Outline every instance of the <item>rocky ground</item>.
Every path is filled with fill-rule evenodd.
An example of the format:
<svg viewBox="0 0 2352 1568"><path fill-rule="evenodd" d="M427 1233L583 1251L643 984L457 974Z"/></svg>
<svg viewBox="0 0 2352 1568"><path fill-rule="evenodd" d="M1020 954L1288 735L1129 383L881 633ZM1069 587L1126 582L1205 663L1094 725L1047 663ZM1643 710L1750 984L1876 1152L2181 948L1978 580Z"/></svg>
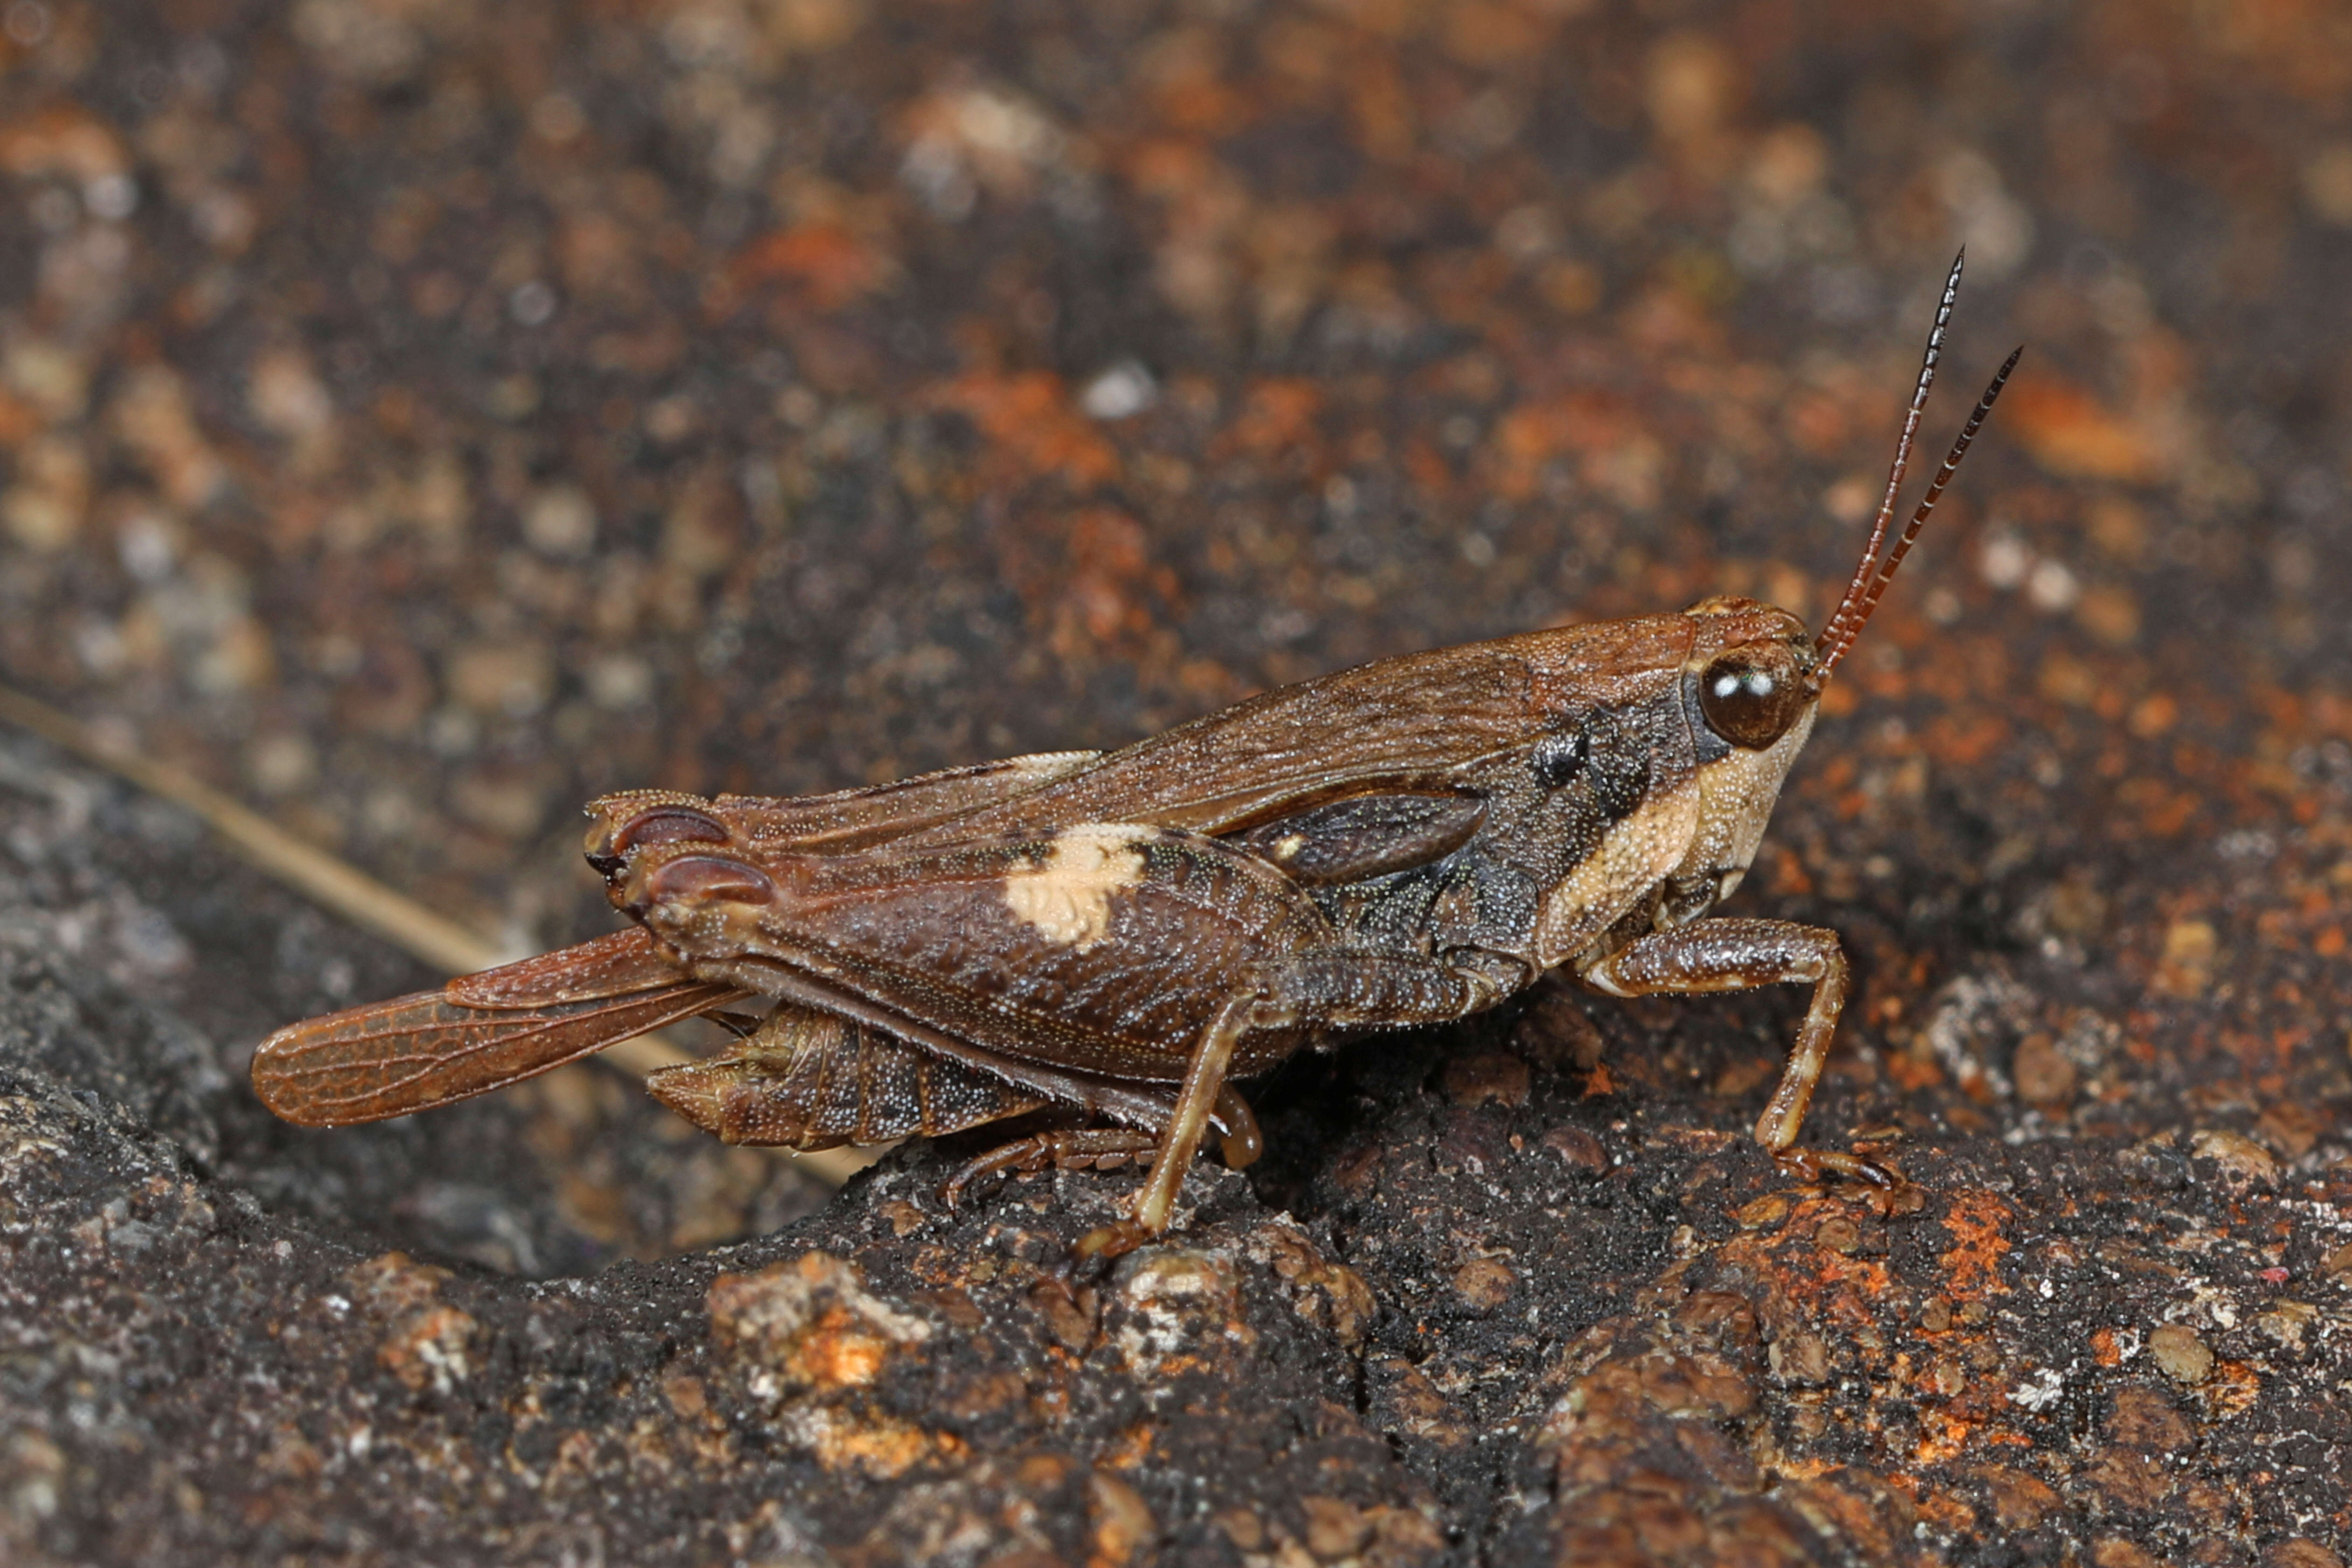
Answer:
<svg viewBox="0 0 2352 1568"><path fill-rule="evenodd" d="M17 4L0 8L0 672L464 921L537 942L603 929L568 805L625 784L806 791L1011 752L1120 742L1259 688L1385 652L1749 591L1819 619L1853 559L1950 247L1971 260L1935 440L2013 341L2028 366L1839 687L1736 908L1838 928L1860 981L1814 1129L1875 1148L1913 1183L1894 1199L1791 1183L1744 1141L1797 1016L1791 995L1623 1004L1546 985L1491 1016L1297 1060L1255 1088L1272 1152L1242 1175L1202 1163L1173 1243L1067 1282L1066 1246L1125 1199L1130 1172L1013 1179L947 1213L937 1183L969 1147L905 1149L831 1199L782 1160L703 1142L598 1068L400 1124L310 1135L270 1122L242 1086L252 1043L280 1022L433 978L229 859L194 820L14 731L0 732L0 1555L36 1562L1887 1563L2341 1565L2352 1531L2351 630L2344 450L2352 449L2352 36L2331 12L2273 5L1843 12L1769 5L1002 5L837 0L470 7L446 0Z"/></svg>

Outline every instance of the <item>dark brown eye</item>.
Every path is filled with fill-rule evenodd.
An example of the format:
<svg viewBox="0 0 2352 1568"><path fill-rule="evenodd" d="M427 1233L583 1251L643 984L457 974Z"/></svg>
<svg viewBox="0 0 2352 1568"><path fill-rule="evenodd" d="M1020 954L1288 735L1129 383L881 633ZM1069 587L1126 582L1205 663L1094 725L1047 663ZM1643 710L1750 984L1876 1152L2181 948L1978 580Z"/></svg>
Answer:
<svg viewBox="0 0 2352 1568"><path fill-rule="evenodd" d="M1719 657L1699 675L1699 706L1708 727L1725 741L1745 749L1763 750L1783 736L1813 699L1792 656L1783 647L1736 648Z"/></svg>

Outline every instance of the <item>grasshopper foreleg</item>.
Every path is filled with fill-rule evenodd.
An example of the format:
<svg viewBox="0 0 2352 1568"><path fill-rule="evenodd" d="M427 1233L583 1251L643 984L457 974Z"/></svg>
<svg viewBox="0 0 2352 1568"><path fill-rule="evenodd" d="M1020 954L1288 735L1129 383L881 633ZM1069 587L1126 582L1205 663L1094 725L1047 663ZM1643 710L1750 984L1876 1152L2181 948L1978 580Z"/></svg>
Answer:
<svg viewBox="0 0 2352 1568"><path fill-rule="evenodd" d="M1779 1084L1755 1127L1755 1138L1785 1166L1809 1178L1826 1172L1887 1186L1898 1181L1886 1168L1859 1156L1793 1147L1822 1071L1849 986L1849 966L1833 931L1769 920L1724 918L1697 921L1671 931L1644 935L1603 956L1578 966L1580 978L1596 989L1619 996L1700 994L1754 988L1775 984L1804 984L1812 986L1811 1003Z"/></svg>

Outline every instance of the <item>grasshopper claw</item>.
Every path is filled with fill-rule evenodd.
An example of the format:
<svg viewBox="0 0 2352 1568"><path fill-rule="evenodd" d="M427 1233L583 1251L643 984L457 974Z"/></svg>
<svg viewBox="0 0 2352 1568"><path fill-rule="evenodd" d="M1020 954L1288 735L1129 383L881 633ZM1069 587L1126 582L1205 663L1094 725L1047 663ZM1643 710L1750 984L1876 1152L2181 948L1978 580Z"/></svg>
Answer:
<svg viewBox="0 0 2352 1568"><path fill-rule="evenodd" d="M1079 1268L1091 1264L1108 1265L1111 1260L1139 1248L1151 1239L1151 1234L1135 1220L1122 1220L1089 1231L1073 1246L1070 1256L1059 1276L1066 1280L1074 1276Z"/></svg>

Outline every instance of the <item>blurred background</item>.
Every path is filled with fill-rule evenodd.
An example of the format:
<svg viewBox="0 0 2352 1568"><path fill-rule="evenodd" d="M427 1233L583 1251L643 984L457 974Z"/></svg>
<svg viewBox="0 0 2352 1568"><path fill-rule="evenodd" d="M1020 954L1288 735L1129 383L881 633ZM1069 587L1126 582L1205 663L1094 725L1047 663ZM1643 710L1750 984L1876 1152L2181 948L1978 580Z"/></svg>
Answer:
<svg viewBox="0 0 2352 1568"><path fill-rule="evenodd" d="M2345 504L2352 408L2352 13L2331 4L1480 0L1142 5L1139 0L4 1L0 16L0 678L268 813L285 830L520 948L604 930L611 919L577 858L578 804L620 786L801 794L1022 751L1117 744L1265 687L1383 654L1745 591L1820 619L1858 552L1950 254L1965 241L1969 272L1926 441L1937 451L2013 342L2029 354L1989 434L1857 657L1776 825L1749 902L1883 933L1877 973L1914 991L1968 947L2095 954L2125 993L2202 996L2242 940L2340 955L2352 728ZM190 915L183 889L91 906L69 935L82 959L208 1020L230 1056L276 1022L423 980L278 925L241 944L236 910ZM606 1232L640 1254L777 1218L739 1168L731 1218ZM37 875L38 825L10 838L8 876ZM1903 1041L1901 996L1857 1015ZM2290 1015L2327 986L2297 968Z"/></svg>

